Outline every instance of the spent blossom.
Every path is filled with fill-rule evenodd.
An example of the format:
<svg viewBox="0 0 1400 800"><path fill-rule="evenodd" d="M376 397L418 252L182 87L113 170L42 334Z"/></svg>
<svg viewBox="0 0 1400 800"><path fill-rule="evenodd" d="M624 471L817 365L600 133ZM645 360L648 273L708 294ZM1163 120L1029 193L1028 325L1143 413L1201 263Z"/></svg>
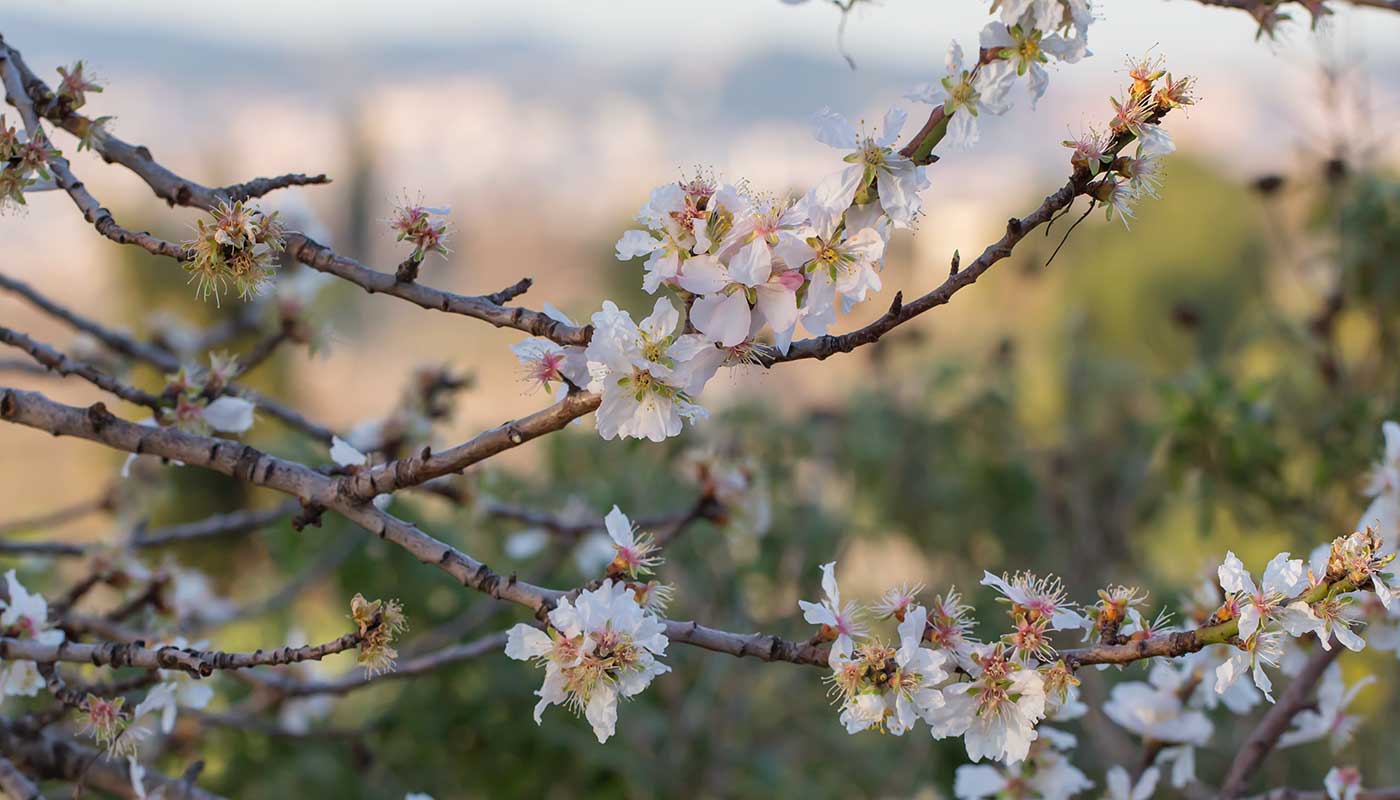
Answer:
<svg viewBox="0 0 1400 800"><path fill-rule="evenodd" d="M57 94L60 100L64 101L70 111L75 110L85 105L87 92L101 93L103 88L81 60L77 60L72 67L65 68L61 66L57 68L60 78Z"/></svg>
<svg viewBox="0 0 1400 800"><path fill-rule="evenodd" d="M277 213L265 214L239 201L232 204L222 202L210 212L211 220L197 219L195 236L184 244L188 256L184 266L190 282L196 284L196 294L202 299L213 297L217 303L231 285L243 301L260 296L271 284L273 271L277 268L276 258L285 248L284 232Z"/></svg>
<svg viewBox="0 0 1400 800"><path fill-rule="evenodd" d="M365 668L367 674L371 676L394 670L398 653L392 646L395 638L408 627L401 605L397 600L382 600L368 601L358 592L351 600L351 618L357 625L360 638L357 662Z"/></svg>

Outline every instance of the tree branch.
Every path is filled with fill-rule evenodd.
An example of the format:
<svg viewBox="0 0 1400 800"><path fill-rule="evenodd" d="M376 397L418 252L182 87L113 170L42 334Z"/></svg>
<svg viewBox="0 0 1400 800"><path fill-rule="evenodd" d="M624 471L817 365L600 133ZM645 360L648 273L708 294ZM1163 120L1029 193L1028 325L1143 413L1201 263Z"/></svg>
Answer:
<svg viewBox="0 0 1400 800"><path fill-rule="evenodd" d="M365 638L358 630L330 642L318 645L295 648L285 647L269 651L258 650L252 653L236 653L173 647L147 648L139 642L103 642L92 644L66 641L55 645L46 645L36 640L0 637L0 658L48 664L63 662L113 667L133 667L151 669L180 670L194 677L208 677L216 671L245 669L259 666L280 665L315 660L358 647Z"/></svg>
<svg viewBox="0 0 1400 800"><path fill-rule="evenodd" d="M1300 672L1280 695L1277 701L1263 716L1241 746L1230 766L1219 795L1223 800L1233 800L1243 795L1248 782L1274 747L1293 719L1309 702L1313 689L1329 665L1338 657L1343 648L1333 639L1330 649L1318 649L1308 660Z"/></svg>
<svg viewBox="0 0 1400 800"><path fill-rule="evenodd" d="M35 773L46 778L69 781L89 786L117 797L136 800L137 796L130 779L125 763L104 758L102 754L92 749L46 733L42 729L19 722L0 719L0 751L16 761L25 764ZM146 773L146 783L151 795L160 790L161 796L189 800L223 800L220 796L201 789L190 782L165 776L148 769Z"/></svg>
<svg viewBox="0 0 1400 800"><path fill-rule="evenodd" d="M164 406L160 398L121 382L93 367L70 358L47 344L35 340L20 332L0 325L0 342L21 349L46 368L64 376L77 376L119 398L136 405L144 406L159 414Z"/></svg>

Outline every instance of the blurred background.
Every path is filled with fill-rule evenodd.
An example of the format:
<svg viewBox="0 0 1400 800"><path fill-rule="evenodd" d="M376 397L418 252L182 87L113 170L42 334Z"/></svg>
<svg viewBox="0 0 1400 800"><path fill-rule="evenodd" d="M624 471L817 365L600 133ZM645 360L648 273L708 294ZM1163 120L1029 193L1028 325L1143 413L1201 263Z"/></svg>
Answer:
<svg viewBox="0 0 1400 800"><path fill-rule="evenodd" d="M704 397L715 418L664 444L600 442L590 421L492 460L456 482L456 498L400 497L393 510L498 568L549 586L574 586L594 576L589 537L544 534L487 512L492 503L598 516L616 503L636 518L684 512L697 498L697 452L744 474L745 513L697 523L670 549L659 577L678 585L671 617L806 638L796 601L818 596L818 564L838 559L843 591L868 601L902 581L962 587L994 633L1000 613L977 581L984 569L1055 571L1082 602L1107 583L1140 583L1169 608L1232 548L1256 568L1280 549L1300 554L1351 529L1364 507L1364 474L1380 452L1380 422L1400 415L1400 187L1395 109L1400 96L1400 15L1343 7L1314 34L1303 19L1262 43L1249 16L1181 0L1103 3L1085 63L1058 68L1036 111L1023 96L1007 117L983 119L976 149L941 154L918 233L894 238L882 293L840 323L847 330L881 313L897 288L915 296L942 281L954 250L970 259L1068 176L1064 139L1106 119L1128 57L1159 52L1174 72L1198 74L1202 102L1167 125L1182 149L1170 158L1162 200L1143 202L1130 230L1095 213L1045 265L1066 226L1032 238L954 302L853 355L715 379ZM639 267L615 261L611 248L652 186L700 168L774 192L804 189L840 164L804 125L821 105L875 121L892 102L910 109L910 134L926 110L899 99L912 85L937 79L954 36L970 51L987 16L984 2L891 0L851 15L840 54L834 9L745 0L664 3L241 2L235 12L138 0L121 4L57 0L3 12L0 31L43 78L81 57L107 88L86 107L172 169L210 186L291 171L331 174L333 185L277 192L263 202L338 251L390 271L405 255L383 222L403 195L452 209L451 258L426 261L423 282L463 293L491 292L531 275L527 306L551 302L582 320L606 298L645 314ZM435 797L948 797L961 743L844 733L816 671L672 648L674 672L622 709L617 738L600 747L584 722L553 708L538 729L529 718L541 674L496 652L426 676L356 692L313 711L307 733L184 720L163 757L169 773L203 757L209 788L234 796ZM338 431L394 416L418 401L420 368L445 366L469 383L403 439L445 446L548 403L516 380L512 333L332 284L315 301L315 347L285 347L248 382ZM296 597L206 632L224 649L269 647L299 630L316 642L342 634L350 595L401 597L413 626L403 652L498 631L523 618L330 517L297 534L284 522L251 535L154 554L205 572L222 595L253 605L293 581ZM46 192L0 223L0 269L89 316L177 348L204 325L238 322L225 350L243 351L278 324L272 305L200 304L172 266L96 236L64 195ZM215 476L151 464L121 482L121 456L88 444L0 427L0 524L112 495L109 511L10 532L11 537L115 542L128 532L281 501ZM1394 654L1368 652L1342 659L1348 677L1375 671L1382 681L1361 696L1368 720L1339 763L1360 763L1369 786L1400 783L1392 742L1399 701ZM164 206L135 177L59 139L76 172L124 225L183 240L196 215ZM1084 740L1074 762L1099 783L1106 765L1136 757L1136 742L1096 711L1072 727ZM1322 743L1270 758L1260 785L1318 786L1332 756ZM8 294L0 294L0 320L63 349L87 353L92 345ZM274 453L325 464L325 449L263 416L246 439ZM81 560L3 557L34 585L53 593L84 572ZM0 379L75 404L100 399L89 385L17 372L7 356ZM1250 722L1222 719L1199 773L1217 776ZM1092 707L1117 679L1143 679L1137 669L1088 675L1083 690ZM248 686L225 680L214 710L248 703ZM325 676L355 669L347 655L316 668ZM158 390L161 376L136 368L132 380Z"/></svg>

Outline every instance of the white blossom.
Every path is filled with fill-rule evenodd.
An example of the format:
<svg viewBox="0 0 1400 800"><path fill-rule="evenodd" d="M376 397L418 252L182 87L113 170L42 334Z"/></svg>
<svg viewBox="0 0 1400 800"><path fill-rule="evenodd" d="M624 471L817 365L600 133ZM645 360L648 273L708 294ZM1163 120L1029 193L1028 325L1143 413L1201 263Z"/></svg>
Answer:
<svg viewBox="0 0 1400 800"><path fill-rule="evenodd" d="M1036 736L1035 724L1045 715L1046 696L1042 678L1037 670L1025 667L1005 657L1000 647L983 647L977 658L979 673L973 681L950 684L943 689L945 704L933 712L928 719L931 733L935 739L961 735L968 755L974 762L987 758L1013 764L1025 759Z"/></svg>
<svg viewBox="0 0 1400 800"><path fill-rule="evenodd" d="M1267 622L1275 617L1298 614L1298 609L1280 608L1284 603L1308 587L1307 576L1301 559L1289 559L1288 552L1277 554L1266 566L1261 585L1256 586L1249 572L1234 552L1230 551L1217 571L1220 587L1237 603L1239 616L1239 637L1247 640Z"/></svg>
<svg viewBox="0 0 1400 800"><path fill-rule="evenodd" d="M946 62L947 75L939 83L919 85L905 95L906 99L941 107L949 120L945 140L950 147L963 148L972 147L978 140L977 120L982 111L999 116L1010 108L1009 93L1015 77L1015 69L1008 62L995 62L973 71L963 69L963 50L955 40L950 47Z"/></svg>
<svg viewBox="0 0 1400 800"><path fill-rule="evenodd" d="M1381 537L1387 553L1395 552L1400 545L1400 423L1386 420L1382 427L1384 442L1384 457L1372 467L1365 493L1373 498L1356 526L1359 531L1371 527Z"/></svg>
<svg viewBox="0 0 1400 800"><path fill-rule="evenodd" d="M1324 779L1324 786L1329 800L1355 800L1362 790L1361 777L1359 770L1354 767L1331 767Z"/></svg>
<svg viewBox="0 0 1400 800"><path fill-rule="evenodd" d="M799 607L803 612L805 620L810 624L823 626L823 632L835 639L831 650L832 656L848 656L854 650L854 639L865 637L867 630L859 620L860 608L855 602L842 603L840 593L835 574L835 562L829 562L821 566L822 576L823 599L817 603L799 600Z"/></svg>
<svg viewBox="0 0 1400 800"><path fill-rule="evenodd" d="M41 594L29 592L17 578L13 568L4 574L9 598L8 602L0 601L0 630L15 638L33 640L45 645L59 645L66 639L63 631L49 627L47 602ZM45 685L33 661L0 661L0 700L7 696L35 696Z"/></svg>
<svg viewBox="0 0 1400 800"><path fill-rule="evenodd" d="M860 133L842 115L824 107L812 120L817 140L835 148L850 151L844 159L851 165L822 181L809 192L806 198L808 213L819 234L830 236L846 211L856 199L859 191L873 179L877 188L880 207L896 227L911 228L922 208L918 194L930 185L923 168L892 149L908 116L904 111L892 107L885 115L881 133L877 135Z"/></svg>
<svg viewBox="0 0 1400 800"><path fill-rule="evenodd" d="M1265 666L1278 668L1284 633L1261 630L1230 651L1229 655L1216 669L1215 691L1222 695L1246 672L1252 673L1253 682L1270 703L1274 702L1271 681L1264 670Z"/></svg>
<svg viewBox="0 0 1400 800"><path fill-rule="evenodd" d="M545 681L537 695L541 698L534 711L535 722L541 723L543 711L551 705L564 705L585 716L601 744L615 733L618 699L635 696L645 689L655 677L671 670L656 657L664 654L668 643L663 622L642 608L626 585L606 579L598 589L582 592L575 601L565 596L548 615L548 632L520 623L509 631L505 653L516 660L533 660L545 667Z"/></svg>
<svg viewBox="0 0 1400 800"><path fill-rule="evenodd" d="M722 355L705 337L697 334L673 335L681 319L668 298L658 298L652 314L639 324L610 301L604 301L603 310L593 315L594 333L586 351L591 376L590 390L602 393L602 401L596 415L597 432L605 439L619 437L645 438L658 442L681 433L683 418L693 421L707 416L705 410L692 401L702 388L707 368L717 364Z"/></svg>
<svg viewBox="0 0 1400 800"><path fill-rule="evenodd" d="M1105 800L1148 800L1155 792L1160 773L1157 767L1146 768L1135 784L1125 768L1118 766L1112 766L1106 776L1106 789Z"/></svg>
<svg viewBox="0 0 1400 800"><path fill-rule="evenodd" d="M224 395L210 402L203 410L203 420L215 431L238 434L246 432L253 425L255 405L246 399L229 395Z"/></svg>
<svg viewBox="0 0 1400 800"><path fill-rule="evenodd" d="M1376 682L1375 676L1367 675L1348 688L1344 682L1340 665L1334 661L1326 670L1318 686L1316 707L1302 709L1292 720L1292 728L1281 736L1278 743L1278 747L1287 747L1320 740L1325 738L1329 740L1332 751L1336 753L1350 741L1360 723L1359 716L1346 713L1347 708L1361 690Z"/></svg>
<svg viewBox="0 0 1400 800"><path fill-rule="evenodd" d="M1121 727L1143 738L1170 743L1187 743L1197 746L1205 746L1214 730L1208 717L1200 711L1187 709L1179 693L1185 679L1169 664L1159 663L1152 666L1148 683L1131 681L1117 684L1112 688L1109 699L1103 706L1103 713Z"/></svg>

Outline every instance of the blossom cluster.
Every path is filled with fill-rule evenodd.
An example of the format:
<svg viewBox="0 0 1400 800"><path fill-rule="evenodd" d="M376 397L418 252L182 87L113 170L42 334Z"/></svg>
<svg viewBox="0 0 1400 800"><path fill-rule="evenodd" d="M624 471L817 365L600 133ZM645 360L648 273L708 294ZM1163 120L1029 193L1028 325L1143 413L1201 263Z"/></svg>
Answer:
<svg viewBox="0 0 1400 800"><path fill-rule="evenodd" d="M200 299L213 297L216 303L231 285L241 299L248 300L261 295L270 287L277 257L284 250L284 231L276 212L265 214L239 201L232 203L222 202L210 212L211 220L197 219L194 237L184 244L189 258L184 265Z"/></svg>
<svg viewBox="0 0 1400 800"><path fill-rule="evenodd" d="M518 624L509 631L505 653L516 660L534 660L545 668L545 678L534 713L535 722L541 723L543 711L551 705L562 705L585 716L601 744L615 733L619 699L638 695L655 677L670 671L670 667L658 660L668 644L664 625L655 614L644 609L628 584L605 579L597 589L583 591L575 598L564 597L549 613L545 631L526 624Z"/></svg>
<svg viewBox="0 0 1400 800"><path fill-rule="evenodd" d="M833 562L822 566L824 597L818 602L800 602L806 621L821 627L816 638L830 642L831 682L841 708L840 720L850 734L871 728L901 735L921 718L935 740L960 735L972 761L988 758L1014 764L1026 760L1037 737L1036 724L1048 717L1068 719L1077 713L1076 680L1063 662L1056 660L1046 635L1051 631L1089 628L1090 622L1067 601L1059 580L1022 573L1002 577L986 574L983 583L997 589L1008 602L1013 631L998 641L982 643L971 637L970 607L963 605L955 589L934 600L929 610L916 603L919 587L891 590L875 610L879 617L898 621L899 646L895 648L870 635L859 605L841 599Z"/></svg>
<svg viewBox="0 0 1400 800"><path fill-rule="evenodd" d="M1157 639L1183 631L1195 631L1202 648L1154 664L1146 680L1117 683L1102 712L1122 729L1162 746L1153 766L1134 781L1119 767L1104 776L1109 798L1150 797L1162 776L1178 789L1195 781L1196 748L1207 746L1215 727L1208 714L1221 707L1240 714L1274 697L1265 666L1296 676L1305 660L1298 639L1311 635L1325 648L1333 638L1355 651L1366 644L1351 628L1365 616L1365 598L1375 597L1383 617L1390 602L1389 567L1395 555L1373 531L1362 529L1318 548L1306 563L1283 552L1270 561L1258 585L1233 552L1220 564L1213 611L1168 629L1163 615L1149 622L1139 609L1146 596L1135 588L1118 586L1102 590L1096 603L1084 609L1069 601L1059 580L1024 573L1002 576L986 574L982 583L995 589L1007 605L1011 629L993 641L974 640L968 609L953 590L924 608L916 600L921 587L892 589L873 609L876 617L897 621L897 643L889 644L870 632L865 609L841 596L833 564L822 565L823 599L799 604L807 622L819 626L814 641L829 642L830 683L840 709L839 720L850 734L873 729L901 735L923 719L933 739L961 736L970 760L1002 763L959 767L954 794L963 800L1000 796L1014 789L1036 797L1067 798L1094 785L1068 758L1075 737L1044 723L1071 720L1085 713L1073 669L1050 639L1057 632L1084 631L1084 638L1109 646ZM1283 748L1328 738L1335 750L1345 746L1358 722L1347 709L1371 678L1347 685L1335 664L1323 676L1316 705L1297 715L1279 743Z"/></svg>
<svg viewBox="0 0 1400 800"><path fill-rule="evenodd" d="M1097 602L1083 609L1069 601L1059 580L1025 573L983 577L1007 605L1011 629L992 642L974 640L968 609L954 590L923 608L916 600L922 587L892 589L872 610L878 618L898 621L898 645L887 645L871 634L861 605L842 598L832 563L822 566L823 599L799 604L807 622L819 626L815 641L829 642L830 681L840 707L840 721L850 733L875 729L901 735L922 718L933 737L962 736L970 760L992 759L1001 765L969 765L958 769L954 795L969 800L1020 791L1031 796L1064 798L1094 786L1066 757L1075 737L1043 723L1074 718L1084 713L1073 671L1050 638L1058 632L1084 631L1084 639L1109 646L1160 640L1175 633L1193 631L1199 647L1154 663L1146 680L1115 684L1102 712L1120 728L1160 747L1154 765L1135 780L1118 767L1104 777L1110 798L1150 797L1162 777L1179 789L1195 781L1196 749L1207 746L1215 728L1209 713L1222 708L1238 715L1273 697L1269 669L1296 677L1306 660L1300 640L1307 636L1328 649L1336 642L1354 651L1371 644L1400 652L1392 592L1395 543L1370 525L1387 522L1372 506L1361 529L1315 549L1305 561L1281 552L1268 562L1258 582L1233 552L1227 553L1214 578L1184 601L1185 623L1168 628L1165 613L1150 621L1141 612L1147 596L1136 588L1116 585L1100 591ZM1335 753L1347 745L1359 721L1349 706L1374 679L1368 676L1348 684L1335 663L1322 676L1315 704L1297 714L1280 740L1281 748L1327 739ZM1388 479L1400 453L1400 426L1386 423L1386 458L1377 466L1369 493L1380 498L1395 490ZM1359 774L1348 768L1328 774L1328 794L1339 799L1360 786ZM1369 618L1365 640L1354 629Z"/></svg>
<svg viewBox="0 0 1400 800"><path fill-rule="evenodd" d="M610 300L592 317L593 335L587 347L564 346L540 336L513 346L528 383L558 390L586 389L603 395L595 423L602 438L627 437L661 441L708 415L699 402L704 387L720 368L767 363L788 351L799 329L812 336L825 336L838 317L882 289L881 269L894 230L915 228L922 213L921 193L931 186L925 167L932 147L946 138L951 146L968 146L976 141L978 116L1010 108L1010 92L1023 77L1034 100L1045 92L1050 59L1072 63L1087 55L1086 36L1093 14L1084 0L1020 0L993 4L999 18L983 29L978 63L964 69L961 47L955 42L948 55L948 75L938 83L917 87L905 97L937 106L932 127L902 151L895 146L908 118L904 109L890 108L877 129L855 124L827 108L812 118L816 139L840 151L844 165L800 195L776 196L702 172L655 188L635 217L642 227L624 232L614 248L619 261L643 260L643 290L674 296L657 298L650 315L639 322ZM1133 81L1107 134L1091 134L1075 145L1075 166L1093 161L1095 175L1107 170L1093 190L1093 197L1125 216L1136 199L1155 194L1160 181L1159 156L1171 150L1171 140L1157 123L1165 110L1192 102L1189 78L1157 88L1163 73L1155 60L1145 60L1131 72ZM1136 139L1137 155L1119 158L1117 152ZM570 326L569 319L551 309L548 316Z"/></svg>

